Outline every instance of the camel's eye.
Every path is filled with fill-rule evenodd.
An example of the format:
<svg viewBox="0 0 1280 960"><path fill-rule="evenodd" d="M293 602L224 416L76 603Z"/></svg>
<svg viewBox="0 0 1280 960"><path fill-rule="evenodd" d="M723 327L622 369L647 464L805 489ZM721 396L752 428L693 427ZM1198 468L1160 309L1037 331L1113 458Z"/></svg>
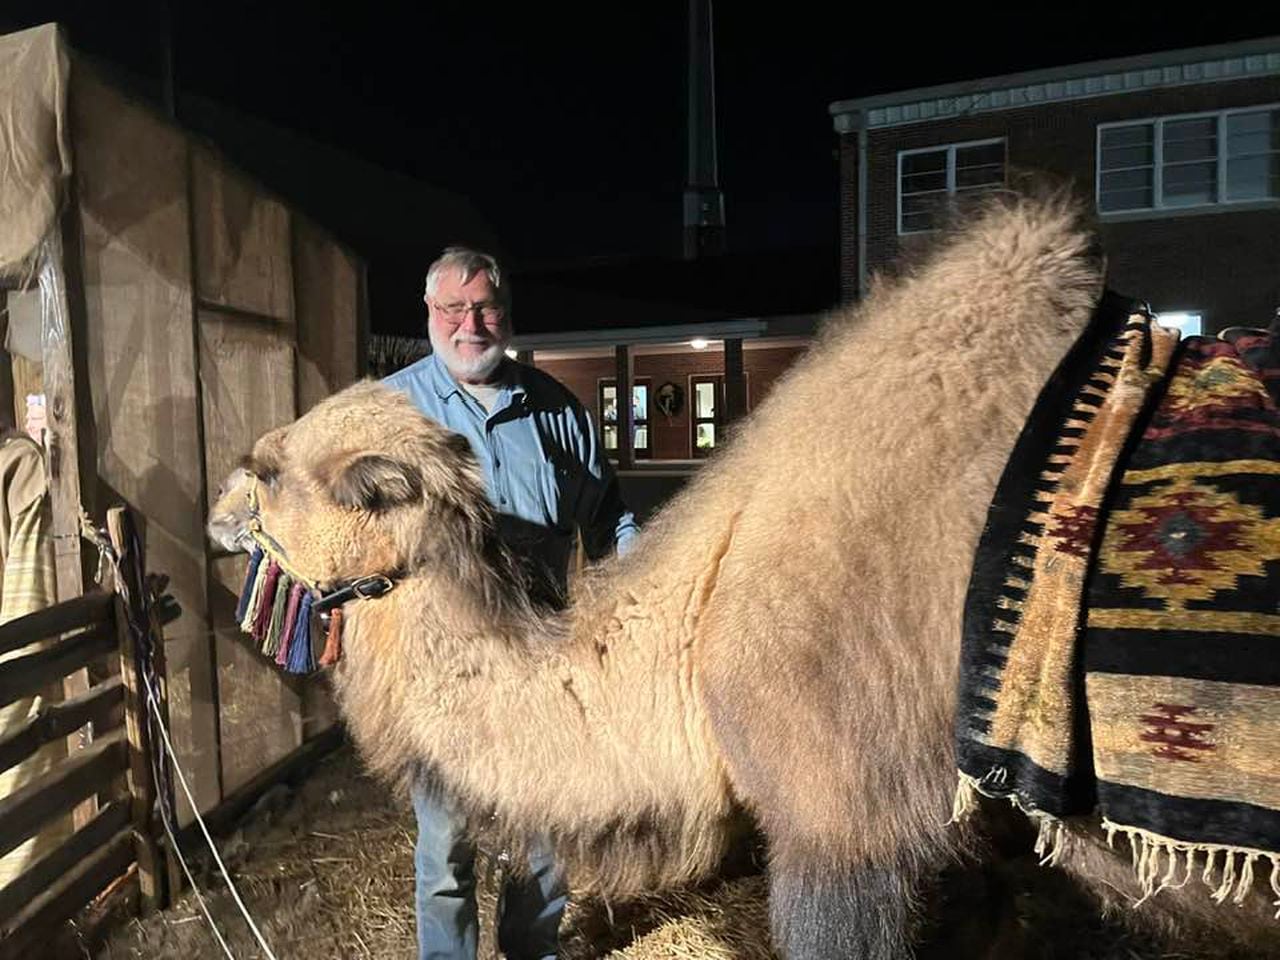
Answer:
<svg viewBox="0 0 1280 960"><path fill-rule="evenodd" d="M278 483L279 469L277 465L257 458L251 454L242 457L239 465L241 469L254 476L262 483L273 486Z"/></svg>

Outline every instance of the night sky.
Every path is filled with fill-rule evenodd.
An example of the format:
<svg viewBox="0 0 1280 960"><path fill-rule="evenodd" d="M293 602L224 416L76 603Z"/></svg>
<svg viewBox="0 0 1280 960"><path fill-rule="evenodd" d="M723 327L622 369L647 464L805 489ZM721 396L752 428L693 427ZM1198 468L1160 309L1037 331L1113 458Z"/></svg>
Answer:
<svg viewBox="0 0 1280 960"><path fill-rule="evenodd" d="M58 19L66 25L73 45L142 73L159 74L166 8L169 12L178 85L469 198L496 228L509 255L527 267L585 257L656 254L678 249L684 160L686 7L682 0L618 3L299 3L133 0L0 0L0 30ZM1004 13L987 5L953 5L945 16L930 5L751 4L721 0L715 7L718 130L730 250L748 251L836 242L837 174L828 104L839 99L1036 68L1280 33L1280 12L1223 15L1215 6L1160 9L1160 24L1143 12L1118 13L1115 5L1063 4L1070 17L1046 24L1050 4L1023 4ZM878 5L896 16L866 19Z"/></svg>

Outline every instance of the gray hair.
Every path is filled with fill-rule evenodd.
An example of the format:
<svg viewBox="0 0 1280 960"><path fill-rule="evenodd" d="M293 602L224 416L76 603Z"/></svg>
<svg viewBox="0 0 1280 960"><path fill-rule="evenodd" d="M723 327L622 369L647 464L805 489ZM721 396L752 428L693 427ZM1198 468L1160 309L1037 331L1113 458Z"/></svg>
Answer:
<svg viewBox="0 0 1280 960"><path fill-rule="evenodd" d="M447 248L441 256L429 266L425 280L425 298L434 297L441 276L445 271L456 270L461 274L463 284L469 283L478 273L485 272L500 303L509 308L511 301L509 286L505 284L502 271L496 259L490 255L470 248L456 246Z"/></svg>

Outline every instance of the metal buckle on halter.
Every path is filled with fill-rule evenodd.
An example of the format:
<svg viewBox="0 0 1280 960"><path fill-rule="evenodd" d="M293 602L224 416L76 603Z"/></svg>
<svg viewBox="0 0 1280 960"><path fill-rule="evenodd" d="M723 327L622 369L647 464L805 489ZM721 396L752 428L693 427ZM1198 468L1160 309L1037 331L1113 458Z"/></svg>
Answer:
<svg viewBox="0 0 1280 960"><path fill-rule="evenodd" d="M394 581L384 575L369 575L353 581L343 586L324 594L313 603L312 609L319 615L324 615L330 610L354 599L366 600L375 599L389 592L394 586Z"/></svg>
<svg viewBox="0 0 1280 960"><path fill-rule="evenodd" d="M358 599L372 599L382 596L391 590L394 585L390 578L384 575L370 575L359 579L351 583L350 587Z"/></svg>

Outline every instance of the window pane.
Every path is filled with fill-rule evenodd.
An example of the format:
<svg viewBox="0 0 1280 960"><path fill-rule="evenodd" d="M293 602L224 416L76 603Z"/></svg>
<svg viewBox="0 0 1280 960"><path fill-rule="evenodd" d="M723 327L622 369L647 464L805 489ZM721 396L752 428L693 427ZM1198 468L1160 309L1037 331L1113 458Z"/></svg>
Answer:
<svg viewBox="0 0 1280 960"><path fill-rule="evenodd" d="M946 192L947 186L947 149L935 151L903 155L901 161L899 190L904 197L909 194L936 191Z"/></svg>
<svg viewBox="0 0 1280 960"><path fill-rule="evenodd" d="M1154 135L1154 126L1150 123L1138 124L1107 128L1100 131L1100 144L1102 149L1125 147L1149 146L1153 143Z"/></svg>
<svg viewBox="0 0 1280 960"><path fill-rule="evenodd" d="M902 232L927 231L933 229L935 213L941 205L946 203L948 194L944 191L932 193L902 197Z"/></svg>
<svg viewBox="0 0 1280 960"><path fill-rule="evenodd" d="M607 385L602 387L602 420L607 421L616 421L617 417L617 406L616 399L617 395L616 386L612 385Z"/></svg>
<svg viewBox="0 0 1280 960"><path fill-rule="evenodd" d="M956 183L957 189L1002 185L1004 181L1004 168L1002 164L981 165L964 168L957 168L956 175Z"/></svg>
<svg viewBox="0 0 1280 960"><path fill-rule="evenodd" d="M1111 211L1149 208L1153 206L1153 186L1154 174L1151 168L1103 173L1101 177L1099 204L1099 209L1105 212Z"/></svg>
<svg viewBox="0 0 1280 960"><path fill-rule="evenodd" d="M633 421L638 422L647 421L648 417L648 385L633 385Z"/></svg>
<svg viewBox="0 0 1280 960"><path fill-rule="evenodd" d="M1232 158L1238 158L1280 150L1280 110L1229 115L1227 119L1227 155Z"/></svg>
<svg viewBox="0 0 1280 960"><path fill-rule="evenodd" d="M695 394L696 398L695 409L695 418L713 418L715 414L715 384L711 382L701 382L695 384Z"/></svg>
<svg viewBox="0 0 1280 960"><path fill-rule="evenodd" d="M1167 206L1181 206L1217 202L1217 169L1216 162L1210 161L1204 163L1182 164L1166 167L1163 172L1162 202Z"/></svg>
<svg viewBox="0 0 1280 960"><path fill-rule="evenodd" d="M1168 121L1163 125L1163 157L1165 163L1174 163L1198 160L1211 160L1217 156L1217 117L1209 117L1188 120Z"/></svg>
<svg viewBox="0 0 1280 960"><path fill-rule="evenodd" d="M945 202L947 195L945 191L902 196L902 211L904 215L911 215L923 213L931 213L937 208L938 204Z"/></svg>
<svg viewBox="0 0 1280 960"><path fill-rule="evenodd" d="M715 444L715 428L714 424L706 423L701 423L697 425L696 436L696 447L703 450L712 448Z"/></svg>
<svg viewBox="0 0 1280 960"><path fill-rule="evenodd" d="M917 214L913 215L904 215L902 219L902 233L925 232L933 229L933 218L931 214Z"/></svg>
<svg viewBox="0 0 1280 960"><path fill-rule="evenodd" d="M635 431L634 447L637 449L647 449L649 445L647 427L643 426L638 426Z"/></svg>
<svg viewBox="0 0 1280 960"><path fill-rule="evenodd" d="M958 189L999 184L1004 183L1005 147L1003 143L997 143L960 148L955 151L955 182Z"/></svg>
<svg viewBox="0 0 1280 960"><path fill-rule="evenodd" d="M1233 160L1229 160L1227 166L1227 189L1228 199L1235 200L1266 199L1280 198L1280 153Z"/></svg>
<svg viewBox="0 0 1280 960"><path fill-rule="evenodd" d="M1153 169L1149 168L1143 169L1136 169L1110 172L1102 174L1101 183L1104 191L1119 190L1132 190L1152 187L1154 179Z"/></svg>
<svg viewBox="0 0 1280 960"><path fill-rule="evenodd" d="M604 445L607 450L617 450L617 426L603 426L603 435Z"/></svg>
<svg viewBox="0 0 1280 960"><path fill-rule="evenodd" d="M947 150L928 151L930 152L909 154L901 156L901 170L904 177L916 174L941 171L945 174L947 155Z"/></svg>
<svg viewBox="0 0 1280 960"><path fill-rule="evenodd" d="M901 191L904 196L911 194L934 191L945 191L947 185L946 176L945 172L904 175L901 184Z"/></svg>
<svg viewBox="0 0 1280 960"><path fill-rule="evenodd" d="M1280 197L1280 110L1263 110L1227 116L1227 198L1233 200L1270 199Z"/></svg>
<svg viewBox="0 0 1280 960"><path fill-rule="evenodd" d="M1154 163L1154 150L1151 142L1143 145L1111 148L1102 148L1101 153L1101 167L1102 171L1145 166L1149 166Z"/></svg>
<svg viewBox="0 0 1280 960"><path fill-rule="evenodd" d="M956 148L955 152L957 168L974 165L1003 164L1005 155L1005 146L1003 142L998 142Z"/></svg>
<svg viewBox="0 0 1280 960"><path fill-rule="evenodd" d="M1100 174L1098 208L1103 212L1151 208L1154 204L1154 124L1146 123L1104 129L1099 131L1100 160Z"/></svg>
<svg viewBox="0 0 1280 960"><path fill-rule="evenodd" d="M1099 202L1099 209L1104 212L1111 212L1149 209L1153 206L1151 189L1145 190L1128 190L1105 192L1100 195Z"/></svg>

